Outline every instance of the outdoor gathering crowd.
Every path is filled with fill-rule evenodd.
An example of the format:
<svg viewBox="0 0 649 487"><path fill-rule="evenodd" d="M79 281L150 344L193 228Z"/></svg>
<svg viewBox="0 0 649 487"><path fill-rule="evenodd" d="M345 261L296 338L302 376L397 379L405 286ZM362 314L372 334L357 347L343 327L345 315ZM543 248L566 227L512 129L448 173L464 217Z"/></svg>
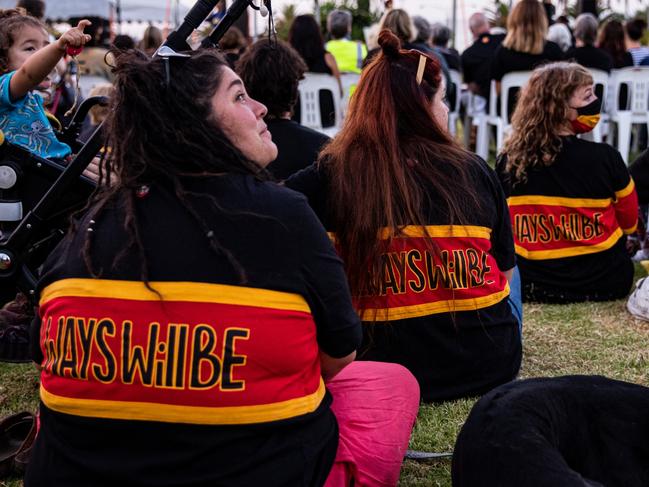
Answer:
<svg viewBox="0 0 649 487"><path fill-rule="evenodd" d="M20 294L0 312L0 343L7 328L24 330L23 350L40 368L39 415L20 413L0 422L0 475L25 470L24 486L396 486L420 404L482 395L459 434L452 461L453 486L645 486L649 484L649 389L595 375L517 380L523 354L524 302L567 303L621 299L630 295L634 273L633 257L645 257L642 232L649 198L649 152L640 153L630 172L608 133L607 144L586 140L601 118L603 101L589 69L608 71L649 64L649 48L640 44L647 23L640 19L599 21L592 13L555 18L551 2L520 0L514 3L504 32L494 30L482 12L469 19L475 42L461 54L449 47L450 29L389 7L365 44L351 39L352 14L340 8L328 14L326 41L314 16L295 17L286 42L267 34L252 44L232 27L216 48L172 54L156 51L165 39L151 26L140 44L123 35L110 40L97 22L73 18L70 30L55 38L46 30L41 0L20 0L17 8L0 11L0 127L7 142L66 166L75 150L56 138L80 100L73 80L76 75L84 96L105 96L109 106L95 106L79 138L86 141L98 127L106 145L84 173L97 185L84 210L73 215L70 228L39 269L36 318L31 301ZM449 109L459 97L468 110L485 111L507 72L533 71L511 105L511 128L496 156L495 169L456 140L449 130ZM300 124L300 81L311 73L360 73L347 102L343 123L332 138ZM640 281L628 307L640 316L647 309ZM336 101L326 93L318 99L324 119L330 116ZM636 147L646 148L648 135L642 128L633 134ZM452 72L462 72L465 92L451 82ZM623 107L632 86L616 102Z"/></svg>

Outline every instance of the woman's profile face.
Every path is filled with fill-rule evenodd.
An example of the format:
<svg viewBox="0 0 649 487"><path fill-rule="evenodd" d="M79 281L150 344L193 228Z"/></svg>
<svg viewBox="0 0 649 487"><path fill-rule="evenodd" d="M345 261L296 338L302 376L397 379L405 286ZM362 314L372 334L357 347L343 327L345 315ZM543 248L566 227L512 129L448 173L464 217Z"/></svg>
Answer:
<svg viewBox="0 0 649 487"><path fill-rule="evenodd" d="M245 157L263 167L276 159L277 155L277 149L263 119L267 112L266 107L248 96L242 81L236 73L227 67L223 67L221 84L212 98L212 112L220 128L233 145L238 148Z"/></svg>
<svg viewBox="0 0 649 487"><path fill-rule="evenodd" d="M597 97L594 91L594 87L591 83L587 85L584 85L575 89L569 100L569 105L568 120L574 120L577 118L578 114L576 109L583 107L593 102Z"/></svg>

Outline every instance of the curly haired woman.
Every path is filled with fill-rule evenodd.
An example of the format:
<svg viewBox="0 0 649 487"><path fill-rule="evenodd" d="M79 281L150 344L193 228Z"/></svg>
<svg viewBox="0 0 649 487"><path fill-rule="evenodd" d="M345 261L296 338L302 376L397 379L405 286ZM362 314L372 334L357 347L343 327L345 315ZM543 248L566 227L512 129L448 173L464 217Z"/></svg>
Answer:
<svg viewBox="0 0 649 487"><path fill-rule="evenodd" d="M591 130L599 120L601 101L594 95L592 78L586 68L574 63L559 62L537 68L522 93L512 119L513 130L497 162L497 170L508 198L518 264L521 274L524 297L528 300L551 302L570 302L617 299L628 294L633 278L633 265L625 250L626 235L634 232L637 222L637 197L633 181L619 153L611 146L578 139L577 135Z"/></svg>

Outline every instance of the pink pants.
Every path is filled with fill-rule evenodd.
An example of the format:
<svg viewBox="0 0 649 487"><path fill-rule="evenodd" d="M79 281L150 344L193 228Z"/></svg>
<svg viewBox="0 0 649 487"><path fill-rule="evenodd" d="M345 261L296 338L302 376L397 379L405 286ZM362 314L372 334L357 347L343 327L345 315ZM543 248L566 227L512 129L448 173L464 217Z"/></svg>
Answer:
<svg viewBox="0 0 649 487"><path fill-rule="evenodd" d="M353 478L356 486L396 486L399 479L401 465L408 446L411 432L417 416L420 396L418 383L412 374L402 366L390 363L360 361L352 363L326 384L333 397L332 410L339 424L339 443L334 465L324 487L348 487Z"/></svg>

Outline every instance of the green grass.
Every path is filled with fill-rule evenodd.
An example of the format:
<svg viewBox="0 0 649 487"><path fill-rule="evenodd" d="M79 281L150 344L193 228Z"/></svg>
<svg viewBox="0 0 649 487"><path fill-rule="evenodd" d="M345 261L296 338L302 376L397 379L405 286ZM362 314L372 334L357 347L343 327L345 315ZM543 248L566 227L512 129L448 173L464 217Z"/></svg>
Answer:
<svg viewBox="0 0 649 487"><path fill-rule="evenodd" d="M528 304L524 305L524 352L521 378L575 374L598 374L649 386L649 323L633 318L626 312L624 300L611 302L564 305L548 305ZM422 405L410 444L413 449L439 452L452 451L457 434L476 399L469 399L430 405ZM0 364L0 416L23 410L35 411L37 404L37 373L32 365ZM411 487L450 487L450 461L418 462L406 460L402 469L400 485ZM0 487L20 487L21 479L14 478L0 483ZM637 277L644 274L638 266Z"/></svg>
<svg viewBox="0 0 649 487"><path fill-rule="evenodd" d="M521 378L575 374L596 374L649 386L649 323L633 318L625 309L626 300L609 302L562 305L524 304L524 351ZM421 405L418 422L414 430L410 447L414 449L439 452L452 450L455 439L476 398L472 400L463 400L434 405ZM400 485L411 487L427 486L446 487L451 485L450 472L450 460L427 463L407 460L403 464ZM637 265L636 279L645 274Z"/></svg>

